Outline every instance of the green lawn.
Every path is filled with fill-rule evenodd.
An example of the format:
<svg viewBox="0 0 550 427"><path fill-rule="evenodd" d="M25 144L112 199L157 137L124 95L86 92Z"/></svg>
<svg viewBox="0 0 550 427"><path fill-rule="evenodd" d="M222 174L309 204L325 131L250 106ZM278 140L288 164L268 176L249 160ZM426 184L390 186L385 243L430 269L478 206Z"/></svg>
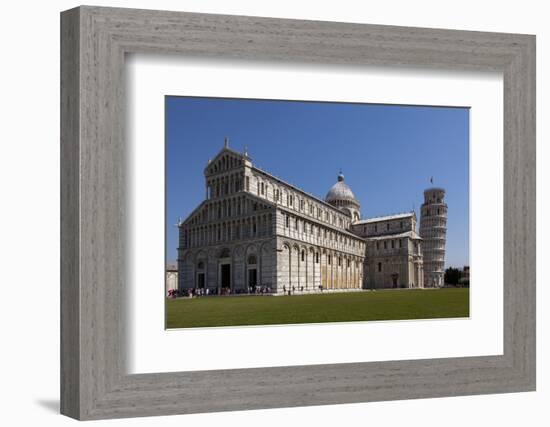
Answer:
<svg viewBox="0 0 550 427"><path fill-rule="evenodd" d="M313 323L353 321L446 318L469 317L469 289L431 289L429 290L379 290L371 292L361 292L287 296L239 296L166 299L167 328L255 325Z"/></svg>

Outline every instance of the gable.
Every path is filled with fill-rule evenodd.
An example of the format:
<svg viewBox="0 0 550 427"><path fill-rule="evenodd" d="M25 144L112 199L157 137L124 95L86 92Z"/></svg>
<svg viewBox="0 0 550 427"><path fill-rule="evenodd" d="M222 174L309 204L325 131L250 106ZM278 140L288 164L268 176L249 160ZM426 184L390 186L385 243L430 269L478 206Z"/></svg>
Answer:
<svg viewBox="0 0 550 427"><path fill-rule="evenodd" d="M248 157L241 153L239 153L226 147L224 147L213 159L209 161L208 165L205 167L204 172L205 176L209 176L224 172L240 167L244 165L244 160L248 158Z"/></svg>

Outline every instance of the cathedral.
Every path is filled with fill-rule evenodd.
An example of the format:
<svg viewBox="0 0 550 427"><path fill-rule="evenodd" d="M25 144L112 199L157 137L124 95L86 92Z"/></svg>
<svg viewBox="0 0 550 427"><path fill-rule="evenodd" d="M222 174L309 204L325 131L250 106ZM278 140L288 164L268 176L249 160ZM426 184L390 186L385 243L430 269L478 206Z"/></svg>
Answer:
<svg viewBox="0 0 550 427"><path fill-rule="evenodd" d="M259 289L275 294L299 294L319 292L352 291L383 288L418 288L443 286L447 206L443 200L444 189L430 188L424 192L424 203L421 208L420 236L417 232L417 218L414 212L365 219L361 218L360 205L341 172L323 200L255 166L247 152L240 153L230 148L226 138L224 148L204 167L205 198L185 219L178 222L179 234L178 261L178 288L182 293L192 289L202 289L211 294L235 294L255 292Z"/></svg>

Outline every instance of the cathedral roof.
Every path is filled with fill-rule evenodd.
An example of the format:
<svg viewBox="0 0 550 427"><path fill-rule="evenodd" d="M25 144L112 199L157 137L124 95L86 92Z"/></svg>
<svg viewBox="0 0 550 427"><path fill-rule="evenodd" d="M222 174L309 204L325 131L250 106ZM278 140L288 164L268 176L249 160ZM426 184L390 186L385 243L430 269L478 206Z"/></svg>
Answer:
<svg viewBox="0 0 550 427"><path fill-rule="evenodd" d="M280 183L288 187L309 197L338 213L342 214L342 212L336 207L321 198L302 189L292 184L287 182L280 178L256 166L251 167L254 171L264 175L275 180Z"/></svg>
<svg viewBox="0 0 550 427"><path fill-rule="evenodd" d="M397 234L384 234L375 236L365 237L366 240L371 241L382 240L399 238L406 237L417 240L423 240L420 236L416 231L412 230Z"/></svg>
<svg viewBox="0 0 550 427"><path fill-rule="evenodd" d="M361 220L355 223L356 224L358 225L363 224L373 223L377 222L393 220L406 218L416 216L416 214L412 211L410 212L401 213L390 215L370 218Z"/></svg>
<svg viewBox="0 0 550 427"><path fill-rule="evenodd" d="M351 201L358 204L358 202L349 186L344 182L344 174L340 173L337 181L331 188L328 192L324 200L329 203L336 201Z"/></svg>

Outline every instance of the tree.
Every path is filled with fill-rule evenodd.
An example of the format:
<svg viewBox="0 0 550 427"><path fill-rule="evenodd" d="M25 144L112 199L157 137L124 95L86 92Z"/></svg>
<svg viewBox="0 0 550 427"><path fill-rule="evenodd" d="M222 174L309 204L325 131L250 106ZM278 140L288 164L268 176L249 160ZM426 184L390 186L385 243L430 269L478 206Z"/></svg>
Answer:
<svg viewBox="0 0 550 427"><path fill-rule="evenodd" d="M457 268L450 267L445 270L444 281L447 284L454 285L458 285L459 281L461 277L461 271Z"/></svg>

